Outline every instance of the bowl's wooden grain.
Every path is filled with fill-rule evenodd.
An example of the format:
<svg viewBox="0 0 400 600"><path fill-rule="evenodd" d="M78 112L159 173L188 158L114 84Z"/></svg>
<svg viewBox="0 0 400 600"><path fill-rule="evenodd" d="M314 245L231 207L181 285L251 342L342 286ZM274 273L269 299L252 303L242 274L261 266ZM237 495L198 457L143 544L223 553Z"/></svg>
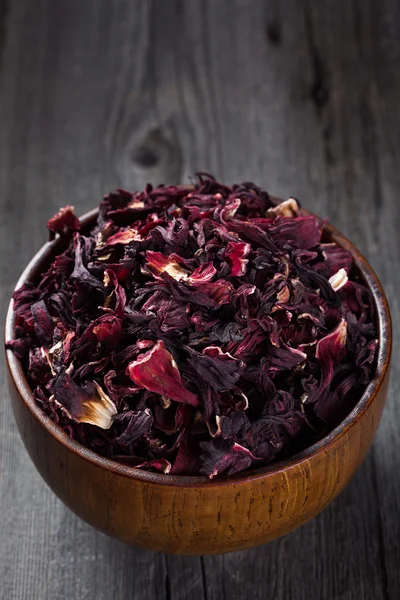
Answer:
<svg viewBox="0 0 400 600"><path fill-rule="evenodd" d="M98 529L123 541L159 551L189 554L211 554L243 549L263 543L285 534L317 515L347 484L364 458L371 444L379 422L387 393L391 351L391 320L387 301L378 279L369 264L356 248L333 227L325 226L325 237L347 248L354 255L355 263L372 292L377 308L380 345L376 375L355 408L341 424L325 438L293 458L256 471L211 481L203 477L190 477L153 474L119 464L101 457L71 439L39 409L34 400L20 362L11 352L7 350L10 390L13 409L19 431L30 456L41 475L62 501L79 516ZM62 244L59 239L44 246L27 267L17 284L38 278ZM6 340L13 338L14 314L11 302L6 321ZM87 227L93 222L97 211L91 211L82 220Z"/></svg>

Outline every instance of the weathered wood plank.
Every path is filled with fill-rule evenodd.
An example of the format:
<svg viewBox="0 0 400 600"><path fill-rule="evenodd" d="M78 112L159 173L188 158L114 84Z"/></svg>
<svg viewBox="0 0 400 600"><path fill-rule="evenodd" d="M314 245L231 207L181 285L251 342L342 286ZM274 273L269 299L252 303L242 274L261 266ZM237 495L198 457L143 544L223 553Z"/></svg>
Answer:
<svg viewBox="0 0 400 600"><path fill-rule="evenodd" d="M357 18L361 24L360 31L360 43L369 66L365 72L366 90L366 108L363 113L364 125L363 150L366 158L366 170L373 173L370 194L371 199L365 206L368 235L364 247L379 275L389 297L393 321L394 359L392 365L391 392L374 448L374 457L376 468L376 484L379 498L385 571L388 598L400 597L400 523L398 498L400 493L399 458L399 429L400 411L398 402L400 379L400 373L398 360L400 332L400 279L398 275L400 210L398 195L400 176L398 165L400 148L400 122L396 115L396 108L400 92L400 83L398 73L400 61L400 47L397 33L400 20L400 8L398 2L388 1L378 5L371 3L366 12L361 5L357 7ZM372 36L377 42L371 47L370 40Z"/></svg>

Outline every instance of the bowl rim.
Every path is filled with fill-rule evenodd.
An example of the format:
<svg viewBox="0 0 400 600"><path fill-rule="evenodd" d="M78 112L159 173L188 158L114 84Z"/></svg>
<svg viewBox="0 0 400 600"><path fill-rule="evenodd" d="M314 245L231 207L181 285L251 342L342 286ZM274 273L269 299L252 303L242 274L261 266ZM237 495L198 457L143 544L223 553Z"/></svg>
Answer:
<svg viewBox="0 0 400 600"><path fill-rule="evenodd" d="M379 279L366 259L354 245L330 223L323 222L323 228L333 240L352 254L356 266L362 275L373 296L377 313L379 345L376 372L352 411L327 435L292 457L249 471L245 471L232 475L222 475L213 480L201 475L191 476L154 473L121 463L102 456L69 437L67 433L48 416L42 410L35 401L21 362L10 349L6 349L6 360L10 376L16 389L29 412L44 428L52 436L68 450L96 466L125 477L157 485L178 487L213 486L224 486L253 481L275 475L299 466L318 454L326 451L329 446L336 442L352 428L359 417L369 409L385 380L389 370L392 347L392 325L388 302ZM51 260L65 241L60 237L44 244L27 265L15 286L14 291L42 272L42 264ZM12 298L8 307L5 324L5 342L14 339L14 327L15 317ZM80 219L83 229L90 227L98 213L97 208L84 214ZM303 208L303 214L313 214Z"/></svg>

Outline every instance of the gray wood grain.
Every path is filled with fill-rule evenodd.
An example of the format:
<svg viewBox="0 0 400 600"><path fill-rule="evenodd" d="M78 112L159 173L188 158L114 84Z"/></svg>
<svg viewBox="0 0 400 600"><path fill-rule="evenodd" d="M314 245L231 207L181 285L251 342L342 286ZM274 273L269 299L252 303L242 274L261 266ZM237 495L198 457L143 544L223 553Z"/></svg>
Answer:
<svg viewBox="0 0 400 600"><path fill-rule="evenodd" d="M62 204L73 203L79 214L94 206L105 192L116 186L140 188L147 182L184 182L194 170L208 170L227 181L254 180L281 196L297 195L307 207L328 218L357 243L377 271L389 296L394 320L395 353L400 335L400 280L397 267L400 256L400 206L397 195L400 184L400 121L397 110L400 97L400 9L396 0L339 2L256 0L59 0L0 2L0 262L0 303L4 314L15 280L30 257L46 239L45 220ZM199 599L384 600L400 598L400 496L399 367L395 359L388 405L372 451L346 491L315 520L285 538L257 549L218 557L168 557L128 547L108 539L76 518L52 495L33 468L17 434L8 403L4 368L1 364L0 455L0 597L9 600L68 599Z"/></svg>

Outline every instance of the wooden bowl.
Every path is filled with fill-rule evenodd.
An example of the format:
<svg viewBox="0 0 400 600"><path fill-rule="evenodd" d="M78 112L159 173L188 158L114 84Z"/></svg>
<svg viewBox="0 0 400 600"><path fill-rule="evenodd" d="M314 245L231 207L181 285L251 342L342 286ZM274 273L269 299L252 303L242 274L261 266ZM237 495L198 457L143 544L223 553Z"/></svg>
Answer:
<svg viewBox="0 0 400 600"><path fill-rule="evenodd" d="M380 283L369 264L356 248L332 226L326 224L324 235L325 241L334 241L352 253L355 264L372 293L376 306L380 341L376 374L356 406L340 425L320 441L294 457L260 469L210 481L204 477L173 476L142 471L104 458L69 438L35 403L21 364L11 351L7 351L10 391L13 409L18 428L27 450L40 474L61 500L80 517L103 532L120 540L157 551L187 554L212 554L239 550L262 544L287 533L314 517L343 490L364 458L371 444L379 422L387 394L391 351L391 322L388 304ZM32 260L20 278L17 287L28 281L35 281L49 265L54 255L62 249L62 239L45 245ZM14 336L14 310L11 302L6 319L6 341ZM96 218L97 210L82 217L83 227L89 228Z"/></svg>

